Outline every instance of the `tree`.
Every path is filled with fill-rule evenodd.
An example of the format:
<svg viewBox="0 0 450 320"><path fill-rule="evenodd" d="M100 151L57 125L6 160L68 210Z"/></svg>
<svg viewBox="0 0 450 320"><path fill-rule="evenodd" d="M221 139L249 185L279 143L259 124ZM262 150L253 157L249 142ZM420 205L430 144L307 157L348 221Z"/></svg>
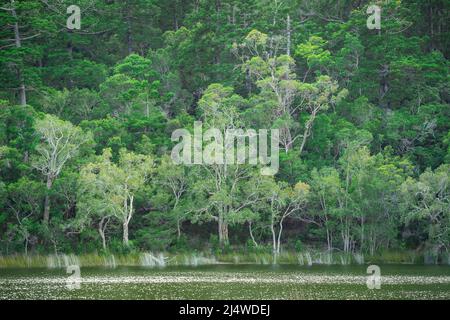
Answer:
<svg viewBox="0 0 450 320"><path fill-rule="evenodd" d="M221 245L229 244L229 232L228 228L230 224L238 224L247 221L246 215L248 207L257 200L256 185L251 188L246 188L246 184L253 176L256 170L247 164L232 164L222 161L222 163L202 164L200 168L194 172L195 176L195 181L193 188L197 208L193 220L213 220L217 222L219 239ZM205 127L223 132L240 128L242 121L239 114L239 107L245 103L241 96L234 94L232 89L218 84L213 84L208 87L199 103ZM224 142L217 141L214 136L208 139L219 145ZM220 156L217 151L211 151L210 157ZM233 153L233 157L236 158L233 139L233 146L229 146Z"/></svg>
<svg viewBox="0 0 450 320"><path fill-rule="evenodd" d="M33 162L33 167L40 171L46 179L47 194L45 200L43 219L44 224L48 224L50 217L50 191L55 180L61 172L65 164L72 158L78 155L80 147L92 140L91 133L85 133L79 128L66 121L61 120L54 116L50 115L46 115L41 119L37 120L35 124L35 129L41 138L41 142L36 148L37 154Z"/></svg>
<svg viewBox="0 0 450 320"><path fill-rule="evenodd" d="M37 115L34 109L30 105L22 106L19 105L15 106L11 105L5 101L0 101L0 123L1 121L0 130L1 144L7 146L8 152L5 152L4 158L12 158L8 162L8 166L4 167L8 170L2 171L4 179L9 179L16 180L19 171L27 170L29 166L30 154L38 142L38 138L35 131L34 125ZM8 176L7 172L11 172L12 174Z"/></svg>
<svg viewBox="0 0 450 320"><path fill-rule="evenodd" d="M270 220L269 224L272 237L273 254L276 256L280 254L281 250L281 241L284 223L286 219L295 215L303 221L309 221L304 217L302 217L302 211L307 203L310 189L309 185L299 182L293 186L290 186L281 182L273 185L272 190L266 194L264 199L268 204L268 208L270 215Z"/></svg>
<svg viewBox="0 0 450 320"><path fill-rule="evenodd" d="M117 23L115 33L118 35L125 45L126 54L131 54L135 52L141 53L146 51L152 44L151 40L155 41L155 34L159 34L159 29L156 23L158 19L160 12L159 8L154 0L125 0L127 1L115 2L111 10L116 13L115 18ZM151 12L150 16L147 14Z"/></svg>
<svg viewBox="0 0 450 320"><path fill-rule="evenodd" d="M450 195L449 178L450 166L446 164L436 169L434 172L429 169L419 176L418 182L409 177L401 186L403 211L402 220L407 224L414 221L425 221L424 227L427 234L427 247L437 263L438 255L443 251L448 252L450 244Z"/></svg>
<svg viewBox="0 0 450 320"><path fill-rule="evenodd" d="M332 60L330 51L324 49L327 43L327 42L318 36L311 36L307 42L299 44L296 49L295 55L302 58L306 60L307 69L303 78L303 81L306 81L310 73L314 68L318 68L321 73L330 73L328 66Z"/></svg>
<svg viewBox="0 0 450 320"><path fill-rule="evenodd" d="M243 72L248 72L249 75L256 80L256 84L261 91L261 96L265 99L270 99L272 107L270 121L276 121L275 126L281 130L280 138L280 142L287 152L293 147L292 145L296 137L293 135L292 128L294 124L293 119L294 114L299 110L294 103L299 94L301 83L296 78L296 74L293 72L295 68L295 63L294 59L287 55L276 56L280 42L275 39L269 38L266 34L262 33L257 30L252 30L246 37L241 47L247 50L252 57L248 59L245 53L241 55L242 65ZM234 50L238 56L238 46L234 44Z"/></svg>
<svg viewBox="0 0 450 320"><path fill-rule="evenodd" d="M134 202L136 195L149 179L150 175L153 171L153 157L146 155L141 155L126 151L125 149L120 150L117 164L112 161L112 154L110 149L105 149L102 155L96 162L90 163L84 166L81 171L80 178L86 189L81 196L81 201L85 210L84 215L100 215L99 231L105 247L104 231L109 217L113 217L119 221L122 225L123 233L123 244L125 247L129 246L129 225L135 211Z"/></svg>
<svg viewBox="0 0 450 320"><path fill-rule="evenodd" d="M364 147L359 147L358 142L352 141L347 148L339 161L341 165L341 170L343 178L343 185L344 195L343 200L340 204L339 210L336 211L339 218L340 226L340 230L344 252L351 252L355 249L356 243L356 235L354 231L355 220L363 214L357 208L352 200L352 193L355 192L361 194L360 183L372 160L369 151ZM364 218L360 220L364 224Z"/></svg>
<svg viewBox="0 0 450 320"><path fill-rule="evenodd" d="M181 202L186 195L189 187L189 176L184 167L175 165L169 157L164 157L157 169L157 173L156 182L163 187L163 191L168 194L171 207L168 211L170 210L170 214L175 218L177 229L177 239L180 240L181 234L181 224L188 218L189 208Z"/></svg>
<svg viewBox="0 0 450 320"><path fill-rule="evenodd" d="M331 105L335 105L343 99L347 95L347 91L344 89L338 92L338 84L328 76L319 76L314 84L303 84L300 88L302 100L301 108L307 110L303 133L300 138L302 138L299 151L300 156L312 131L313 125L318 113L321 111L326 111Z"/></svg>
<svg viewBox="0 0 450 320"><path fill-rule="evenodd" d="M99 234L102 242L102 247L105 252L107 249L107 244L106 235L109 224L114 217L120 214L115 213L118 209L114 202L108 201L110 194L108 187L97 179L96 172L97 168L90 164L82 168L79 179L79 186L77 197L78 201L77 206L77 214L76 218L71 225L76 229L81 231L94 224Z"/></svg>
<svg viewBox="0 0 450 320"><path fill-rule="evenodd" d="M270 39L267 35L256 30L252 30L247 36L242 47L246 48L253 57L245 60L245 55L241 58L243 62L243 69L256 79L256 84L260 91L260 100L271 105L271 116L268 120L271 125L280 129L280 143L287 152L293 148L294 140L301 139L299 152L300 156L311 133L313 124L319 111L326 111L330 105L334 105L344 98L347 94L346 90L337 91L339 87L336 81L327 76L318 76L315 83L309 83L305 82L307 75L306 73L303 82L298 80L294 71L296 67L294 59L287 55L276 56L278 43L276 39ZM318 61L329 59L329 51L326 59L322 57L323 53L318 53L312 57L307 56L313 66ZM299 124L294 120L301 115L306 110L303 133L299 133ZM313 49L306 49L300 46L298 55L306 55L315 53ZM235 44L235 51L238 52L238 48Z"/></svg>
<svg viewBox="0 0 450 320"><path fill-rule="evenodd" d="M45 189L42 184L25 177L18 181L9 185L7 191L8 197L6 202L7 206L7 210L11 213L14 218L15 223L11 223L10 226L9 232L14 234L16 240L23 242L25 255L28 255L30 245L35 245L37 242L37 234L38 229L36 223L37 217L41 211L42 205L42 198Z"/></svg>
<svg viewBox="0 0 450 320"><path fill-rule="evenodd" d="M271 235L272 249L275 261L277 257L281 252L281 242L285 221L289 218L295 219L308 223L314 222L312 219L308 218L305 210L310 198L310 186L304 182L299 182L292 186L284 182L278 182L272 177L258 177L259 182L255 190L258 194L258 201L251 205L254 212L259 212L261 223L265 223L265 227L269 229ZM255 184L253 179L250 184Z"/></svg>
<svg viewBox="0 0 450 320"><path fill-rule="evenodd" d="M42 5L39 1L32 0L20 1L10 0L0 7L0 14L2 18L1 26L3 30L7 29L9 31L7 37L3 36L2 43L5 44L1 47L4 51L1 57L0 62L4 70L9 72L4 75L11 81L10 86L18 89L18 98L19 104L23 106L27 104L27 86L36 74L36 70L29 61L38 56L37 46L30 44L25 46L24 41L30 42L39 37L51 27L51 24L47 17L40 17L39 10Z"/></svg>
<svg viewBox="0 0 450 320"><path fill-rule="evenodd" d="M327 250L332 253L333 247L333 242L336 230L337 223L335 219L336 211L339 207L342 207L344 192L341 183L339 172L334 168L324 167L319 170L314 169L311 174L311 184L313 196L320 206L319 213L319 218L321 225L325 228L327 245Z"/></svg>

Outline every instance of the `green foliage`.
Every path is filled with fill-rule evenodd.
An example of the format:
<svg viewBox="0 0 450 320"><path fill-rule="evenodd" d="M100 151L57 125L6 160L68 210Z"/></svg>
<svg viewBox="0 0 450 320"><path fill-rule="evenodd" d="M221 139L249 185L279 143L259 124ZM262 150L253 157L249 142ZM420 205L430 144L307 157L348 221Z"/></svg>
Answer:
<svg viewBox="0 0 450 320"><path fill-rule="evenodd" d="M80 0L75 3L82 8L82 30L65 29L67 1L7 0L0 7L0 241L0 254L112 251L129 255L134 264L139 251L176 251L211 250L224 255L223 260L234 261L233 250L254 254L248 261L290 261L298 258L282 250L304 251L313 246L330 252L343 251L342 258L356 252L401 262L431 257L434 262L442 261L450 246L448 195L448 176L450 159L448 29L449 11L444 1L382 1L382 30L369 30L366 26L368 1L306 1L226 0L218 1L140 0L114 1ZM248 165L177 166L170 161L171 132L182 127L192 132L194 121L202 121L205 129L280 129L280 171L272 178L260 176L258 168ZM413 258L409 250L419 251ZM35 256L38 265L43 257Z"/></svg>

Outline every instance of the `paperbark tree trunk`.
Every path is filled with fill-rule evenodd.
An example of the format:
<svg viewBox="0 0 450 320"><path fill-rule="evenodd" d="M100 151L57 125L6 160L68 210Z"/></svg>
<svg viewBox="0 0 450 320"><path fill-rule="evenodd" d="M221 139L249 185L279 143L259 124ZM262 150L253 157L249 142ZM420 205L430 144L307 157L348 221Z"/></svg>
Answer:
<svg viewBox="0 0 450 320"><path fill-rule="evenodd" d="M109 218L105 217L103 217L100 222L98 230L102 240L102 246L104 251L106 251L107 248L106 243L106 238L105 233L107 225L109 221Z"/></svg>
<svg viewBox="0 0 450 320"><path fill-rule="evenodd" d="M47 187L46 194L44 204L44 210L43 219L43 223L48 226L50 214L50 192L52 187L53 181L53 180L49 175L47 178L46 189Z"/></svg>
<svg viewBox="0 0 450 320"><path fill-rule="evenodd" d="M219 242L221 246L223 246L229 243L228 230L228 224L224 219L223 214L220 214L219 217L218 222Z"/></svg>
<svg viewBox="0 0 450 320"><path fill-rule="evenodd" d="M129 244L129 233L128 226L129 228L128 222L124 222L123 225L123 245L127 247Z"/></svg>

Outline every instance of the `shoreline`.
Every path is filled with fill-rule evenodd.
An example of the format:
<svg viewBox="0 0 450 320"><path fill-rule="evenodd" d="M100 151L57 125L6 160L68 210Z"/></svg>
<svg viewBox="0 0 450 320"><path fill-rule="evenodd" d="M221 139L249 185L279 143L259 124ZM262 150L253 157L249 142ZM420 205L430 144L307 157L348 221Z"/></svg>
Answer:
<svg viewBox="0 0 450 320"><path fill-rule="evenodd" d="M78 265L82 267L106 267L110 268L123 267L152 267L185 266L220 265L295 265L303 266L322 265L337 266L381 264L430 265L436 265L449 266L450 262L443 257L436 263L425 263L424 255L414 252L387 252L372 256L365 256L358 253L352 254L336 253L330 254L326 252L314 251L304 251L302 252L283 252L275 258L272 254L250 253L232 253L215 255L207 252L174 253L162 252L157 253L147 252L135 252L127 254L98 253L82 254L31 254L27 256L22 254L17 254L5 256L0 255L0 269L13 268L48 268L53 269L66 267L70 265Z"/></svg>

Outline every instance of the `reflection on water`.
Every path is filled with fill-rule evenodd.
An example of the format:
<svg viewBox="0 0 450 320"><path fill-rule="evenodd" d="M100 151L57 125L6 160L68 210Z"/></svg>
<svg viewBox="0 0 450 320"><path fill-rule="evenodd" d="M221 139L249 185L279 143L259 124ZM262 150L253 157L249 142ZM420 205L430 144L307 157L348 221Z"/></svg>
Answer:
<svg viewBox="0 0 450 320"><path fill-rule="evenodd" d="M366 285L366 266L302 266L284 265L274 266L240 265L216 265L212 266L151 268L81 268L81 287L76 290L67 290L66 283L68 276L63 269L0 269L0 299L450 299L450 267L438 266L392 265L381 266L382 284L380 290L369 290Z"/></svg>

